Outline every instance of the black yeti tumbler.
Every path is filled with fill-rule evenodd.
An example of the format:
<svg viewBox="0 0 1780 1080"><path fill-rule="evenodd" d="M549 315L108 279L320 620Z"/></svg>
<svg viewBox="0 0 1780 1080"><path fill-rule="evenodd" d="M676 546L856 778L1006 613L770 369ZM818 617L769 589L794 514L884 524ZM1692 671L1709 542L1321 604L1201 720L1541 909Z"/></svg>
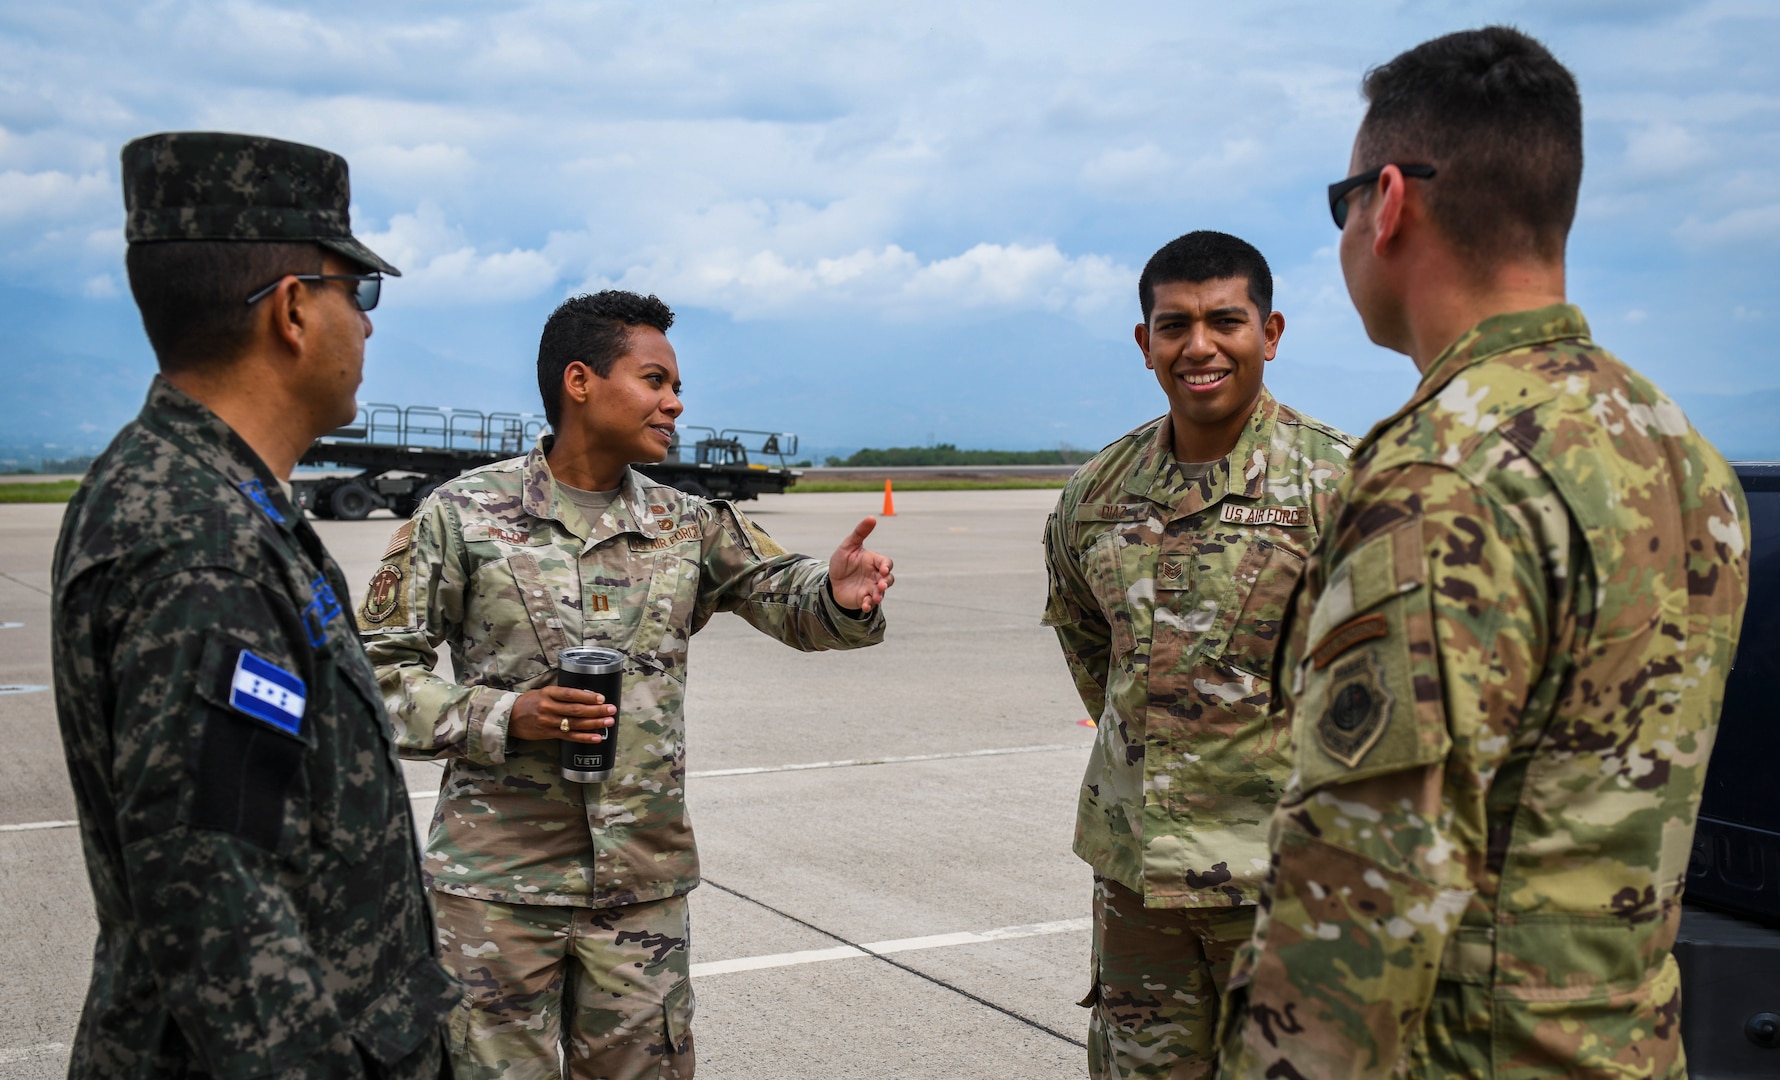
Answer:
<svg viewBox="0 0 1780 1080"><path fill-rule="evenodd" d="M603 696L606 704L620 708L623 654L615 650L593 646L579 646L562 650L559 654L559 686L594 692ZM614 714L612 727L604 729L604 739L596 744L567 741L559 742L561 775L567 780L585 783L601 783L609 778L615 763L616 736L620 714Z"/></svg>

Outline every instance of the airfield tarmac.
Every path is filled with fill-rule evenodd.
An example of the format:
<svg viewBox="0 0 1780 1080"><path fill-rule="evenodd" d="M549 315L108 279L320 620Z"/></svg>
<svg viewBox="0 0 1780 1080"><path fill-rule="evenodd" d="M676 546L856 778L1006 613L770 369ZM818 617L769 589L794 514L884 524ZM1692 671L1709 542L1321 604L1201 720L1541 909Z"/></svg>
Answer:
<svg viewBox="0 0 1780 1080"><path fill-rule="evenodd" d="M760 635L734 616L719 615L693 642L687 709L690 810L698 837L705 882L691 894L699 1074L705 1080L803 1078L1070 1078L1084 1076L1086 1011L1074 1005L1088 989L1090 872L1070 851L1076 791L1092 736L1051 632L1039 624L1045 589L1039 536L1055 490L898 492L896 517L882 520L869 545L897 560L885 643L856 653L800 654ZM0 693L0 941L0 1077L62 1077L87 982L95 924L49 690ZM49 685L49 566L62 506L0 504L0 689ZM767 496L745 508L786 547L824 556L882 497L868 493ZM382 514L362 522L315 522L357 591L368 579L396 521ZM423 829L441 770L430 763L407 763L408 781Z"/></svg>

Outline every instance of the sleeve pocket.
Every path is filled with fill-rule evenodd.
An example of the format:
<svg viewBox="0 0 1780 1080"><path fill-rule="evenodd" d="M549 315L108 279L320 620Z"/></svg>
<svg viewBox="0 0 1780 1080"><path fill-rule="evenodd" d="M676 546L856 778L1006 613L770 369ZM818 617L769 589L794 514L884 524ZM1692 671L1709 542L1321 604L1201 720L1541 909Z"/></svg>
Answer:
<svg viewBox="0 0 1780 1080"><path fill-rule="evenodd" d="M287 808L292 780L301 770L310 747L309 739L289 733L239 711L229 703L236 661L246 646L223 634L213 634L207 639L199 676L199 696L205 703L204 728L195 781L191 825L231 833L269 852L282 853L289 849L292 830L286 829Z"/></svg>
<svg viewBox="0 0 1780 1080"><path fill-rule="evenodd" d="M1419 518L1361 544L1336 570L1311 617L1307 639L1308 650L1296 672L1294 735L1302 787L1307 793L1332 783L1353 781L1441 761L1451 749L1440 685L1430 592L1424 587L1425 566L1419 544Z"/></svg>

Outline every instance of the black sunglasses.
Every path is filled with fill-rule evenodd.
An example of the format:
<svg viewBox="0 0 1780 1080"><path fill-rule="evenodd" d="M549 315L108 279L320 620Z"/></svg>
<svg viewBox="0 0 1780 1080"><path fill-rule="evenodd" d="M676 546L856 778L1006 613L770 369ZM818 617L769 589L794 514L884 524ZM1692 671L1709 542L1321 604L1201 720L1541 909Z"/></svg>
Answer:
<svg viewBox="0 0 1780 1080"><path fill-rule="evenodd" d="M1344 229L1348 213L1347 196L1356 189L1376 182L1388 164L1347 178L1328 186L1329 205L1332 217L1338 229ZM1409 164L1401 164L1396 166L1404 176L1422 179L1431 179L1437 174L1434 166Z"/></svg>
<svg viewBox="0 0 1780 1080"><path fill-rule="evenodd" d="M361 312L368 312L374 309L379 301L382 278L380 274L359 275L341 274L294 274L283 276L246 298L246 305L252 305L269 295L288 277L301 281L350 281L358 283L352 290L353 301Z"/></svg>

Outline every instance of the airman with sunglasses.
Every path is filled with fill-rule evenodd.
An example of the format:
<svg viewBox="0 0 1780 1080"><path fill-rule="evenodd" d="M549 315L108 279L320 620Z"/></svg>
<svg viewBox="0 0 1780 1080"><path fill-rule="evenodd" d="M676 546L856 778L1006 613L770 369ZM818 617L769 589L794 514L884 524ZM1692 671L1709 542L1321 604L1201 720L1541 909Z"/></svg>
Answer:
<svg viewBox="0 0 1780 1080"><path fill-rule="evenodd" d="M160 368L140 414L96 461L67 509L55 557L53 654L57 709L99 926L92 980L68 1067L71 1076L395 1077L425 1080L448 1073L443 1022L460 989L436 958L406 790L373 674L347 611L349 586L285 486L296 461L316 437L351 420L382 274L399 273L350 234L346 162L314 147L249 136L183 132L137 139L122 151L129 281Z"/></svg>
<svg viewBox="0 0 1780 1080"><path fill-rule="evenodd" d="M1696 808L1747 591L1748 516L1733 472L1661 390L1595 343L1581 311L1565 302L1564 254L1582 172L1582 107L1574 78L1540 43L1511 28L1492 27L1427 41L1366 75L1367 113L1354 144L1349 178L1329 188L1348 291L1373 341L1410 356L1423 377L1411 399L1361 441L1284 630L1274 710L1291 726L1296 768L1271 822L1272 862L1253 939L1236 962L1220 1075L1238 1077L1684 1076L1674 942Z"/></svg>

